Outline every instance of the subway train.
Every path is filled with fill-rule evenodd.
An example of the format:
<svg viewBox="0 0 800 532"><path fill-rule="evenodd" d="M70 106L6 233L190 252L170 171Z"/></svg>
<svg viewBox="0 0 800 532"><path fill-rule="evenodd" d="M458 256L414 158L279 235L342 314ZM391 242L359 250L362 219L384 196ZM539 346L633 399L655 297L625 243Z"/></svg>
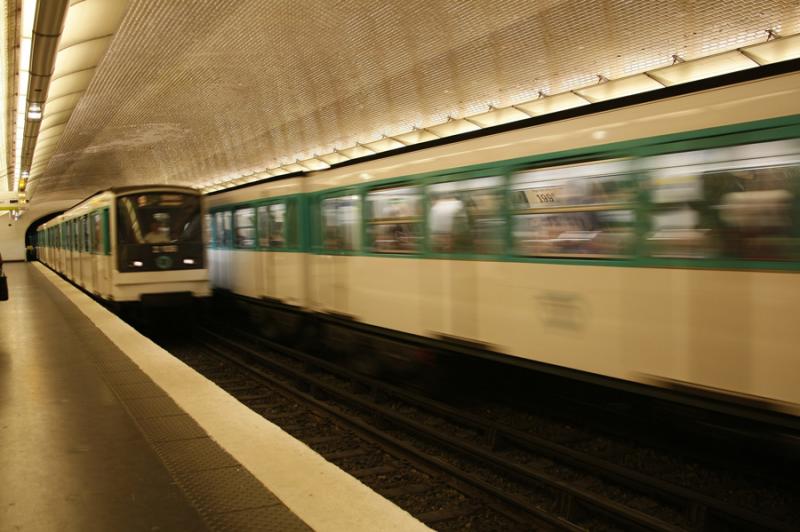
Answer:
<svg viewBox="0 0 800 532"><path fill-rule="evenodd" d="M795 322L800 302L800 73L787 73L588 108L578 113L559 113L520 127L415 149L206 195L207 241L211 286L251 314L265 335L315 336L368 370L379 371L393 363L378 361L379 352L422 359L440 351L497 360L585 380L706 399L759 412L800 413L800 332Z"/></svg>
<svg viewBox="0 0 800 532"><path fill-rule="evenodd" d="M100 192L39 227L37 231L37 254L42 262L91 294L117 308L133 305L155 306L189 304L196 298L205 298L211 295L202 236L202 200L199 191L184 187L154 185L119 187Z"/></svg>

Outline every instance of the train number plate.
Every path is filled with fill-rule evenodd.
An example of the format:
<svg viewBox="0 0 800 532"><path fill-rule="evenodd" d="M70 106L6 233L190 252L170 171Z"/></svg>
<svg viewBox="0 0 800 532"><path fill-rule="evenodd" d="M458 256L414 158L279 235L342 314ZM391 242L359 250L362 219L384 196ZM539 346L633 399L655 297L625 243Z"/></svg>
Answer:
<svg viewBox="0 0 800 532"><path fill-rule="evenodd" d="M175 245L164 245L162 246L153 246L151 251L155 254L162 253L175 253L178 251L178 247Z"/></svg>

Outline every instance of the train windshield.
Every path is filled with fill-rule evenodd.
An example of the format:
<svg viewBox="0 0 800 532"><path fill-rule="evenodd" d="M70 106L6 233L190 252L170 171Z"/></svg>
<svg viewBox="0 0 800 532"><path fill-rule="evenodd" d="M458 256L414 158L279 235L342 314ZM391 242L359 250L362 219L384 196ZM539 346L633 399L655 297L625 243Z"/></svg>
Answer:
<svg viewBox="0 0 800 532"><path fill-rule="evenodd" d="M194 195L170 192L146 193L118 197L118 234L120 244L162 244L193 243L202 241L201 224L201 208L199 196Z"/></svg>
<svg viewBox="0 0 800 532"><path fill-rule="evenodd" d="M201 203L198 195L176 192L150 192L120 196L117 200L117 243L118 267L120 272L149 271L204 268L204 260L202 229Z"/></svg>

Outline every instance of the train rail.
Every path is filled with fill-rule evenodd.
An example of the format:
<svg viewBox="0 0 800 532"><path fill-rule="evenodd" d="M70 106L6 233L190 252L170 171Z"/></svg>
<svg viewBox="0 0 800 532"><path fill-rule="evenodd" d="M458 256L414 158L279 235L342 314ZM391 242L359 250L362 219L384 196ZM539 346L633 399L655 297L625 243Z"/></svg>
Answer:
<svg viewBox="0 0 800 532"><path fill-rule="evenodd" d="M681 486L608 459L613 453L579 430L557 431L548 438L509 426L504 415L492 419L344 369L317 357L236 330L236 341L217 331L202 329L203 347L179 348L176 353L242 401L434 528L442 530L462 529L468 522L475 529L561 529L730 530L743 529L792 530L793 524L747 507Z"/></svg>

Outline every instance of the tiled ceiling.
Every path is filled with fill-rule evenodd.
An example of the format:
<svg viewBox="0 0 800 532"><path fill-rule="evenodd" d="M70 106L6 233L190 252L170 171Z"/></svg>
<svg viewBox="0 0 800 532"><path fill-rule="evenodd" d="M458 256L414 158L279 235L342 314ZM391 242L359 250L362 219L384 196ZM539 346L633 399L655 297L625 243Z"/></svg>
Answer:
<svg viewBox="0 0 800 532"><path fill-rule="evenodd" d="M84 196L111 185L157 183L199 185L217 177L259 170L395 133L440 122L448 117L531 99L541 90L552 93L588 85L600 74L611 79L672 62L673 53L689 59L765 40L767 28L789 35L800 31L800 4L795 0L750 1L686 0L248 0L133 0L107 53L68 124L52 158L33 190L33 201Z"/></svg>

